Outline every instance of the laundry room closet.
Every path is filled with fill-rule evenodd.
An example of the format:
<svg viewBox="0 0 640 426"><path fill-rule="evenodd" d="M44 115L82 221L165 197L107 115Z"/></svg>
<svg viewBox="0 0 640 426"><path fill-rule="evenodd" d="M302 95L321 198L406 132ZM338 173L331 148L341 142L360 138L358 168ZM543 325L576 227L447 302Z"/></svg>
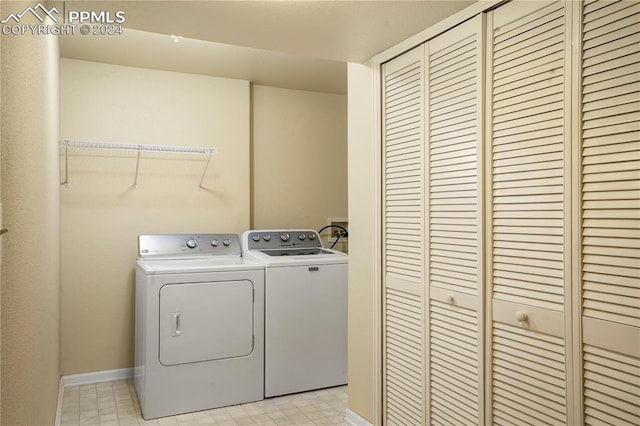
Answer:
<svg viewBox="0 0 640 426"><path fill-rule="evenodd" d="M483 12L395 57L380 60L381 152L379 166L381 280L382 422L388 424L640 424L640 156L640 31L638 2L513 2Z"/></svg>

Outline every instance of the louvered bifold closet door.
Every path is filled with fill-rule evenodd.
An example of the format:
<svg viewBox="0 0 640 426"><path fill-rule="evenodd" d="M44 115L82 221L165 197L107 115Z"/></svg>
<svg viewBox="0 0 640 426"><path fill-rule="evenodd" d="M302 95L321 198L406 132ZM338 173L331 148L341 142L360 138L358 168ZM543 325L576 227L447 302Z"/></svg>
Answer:
<svg viewBox="0 0 640 426"><path fill-rule="evenodd" d="M483 14L431 40L426 45L426 74L427 90L426 103L427 211L428 237L427 256L429 295L429 338L428 371L429 425L473 425L483 423L482 355L483 229L482 185L483 109L482 99L483 81Z"/></svg>
<svg viewBox="0 0 640 426"><path fill-rule="evenodd" d="M640 425L640 2L585 1L582 12L582 83L581 196L582 218L581 228L582 260L581 270L583 351L584 424Z"/></svg>
<svg viewBox="0 0 640 426"><path fill-rule="evenodd" d="M574 424L567 364L571 358L569 329L571 268L570 223L570 161L570 112L568 106L570 98L570 34L566 30L566 8L571 7L571 2L514 1L496 9L488 15L487 99L489 152L487 165L490 197L487 249L487 273L491 298L492 320L489 327L490 361L488 423L502 425Z"/></svg>
<svg viewBox="0 0 640 426"><path fill-rule="evenodd" d="M383 289L383 413L385 425L423 425L425 417L425 358L424 237L424 72L423 47L419 47L383 65Z"/></svg>

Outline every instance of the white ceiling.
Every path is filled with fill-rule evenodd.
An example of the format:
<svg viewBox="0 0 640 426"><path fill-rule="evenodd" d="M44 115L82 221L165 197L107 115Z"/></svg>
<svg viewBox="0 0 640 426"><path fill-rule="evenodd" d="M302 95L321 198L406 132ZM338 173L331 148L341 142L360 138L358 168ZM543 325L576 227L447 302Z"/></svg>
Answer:
<svg viewBox="0 0 640 426"><path fill-rule="evenodd" d="M393 45L470 5L474 1L435 1L431 0L411 1L351 1L335 0L313 1L308 0L286 1L67 1L61 6L67 10L110 11L125 10L124 34L115 36L77 35L60 37L61 55L64 57L140 67L244 79L263 85L346 94L346 61L362 62ZM172 34L184 37L178 44L172 40Z"/></svg>

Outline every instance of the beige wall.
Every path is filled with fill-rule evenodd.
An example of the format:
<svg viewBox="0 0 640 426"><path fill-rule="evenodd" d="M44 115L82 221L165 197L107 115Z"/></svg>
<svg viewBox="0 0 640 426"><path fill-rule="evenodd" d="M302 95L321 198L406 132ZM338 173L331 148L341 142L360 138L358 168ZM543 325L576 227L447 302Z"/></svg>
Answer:
<svg viewBox="0 0 640 426"><path fill-rule="evenodd" d="M348 354L349 368L349 393L348 408L371 423L375 421L376 399L380 397L377 389L379 370L376 366L375 352L378 346L374 337L376 330L375 324L378 320L375 310L376 287L373 267L376 263L376 243L373 239L379 221L375 217L375 182L380 180L375 171L376 157L373 131L374 126L371 120L373 100L373 74L367 65L348 63L348 70L348 168L350 241L349 268L349 350Z"/></svg>
<svg viewBox="0 0 640 426"><path fill-rule="evenodd" d="M78 373L132 367L134 351L134 263L137 256L137 235L146 233L241 232L249 228L250 201L249 180L250 95L248 82L244 81L150 70L62 59L60 77L61 103L61 136L65 138L132 143L217 147L218 155L211 161L202 192L196 189L205 163L185 160L154 159L141 161L137 189L133 189L135 157L74 155L69 157L69 188L62 188L62 368L64 375Z"/></svg>
<svg viewBox="0 0 640 426"><path fill-rule="evenodd" d="M317 230L326 225L328 217L347 217L347 187L346 96L314 92L284 89L262 86L253 86L252 101L253 144L252 149L252 229L277 228L308 228ZM343 250L347 247L335 247Z"/></svg>
<svg viewBox="0 0 640 426"><path fill-rule="evenodd" d="M60 280L60 214L57 147L58 131L58 53L57 40L52 37L38 37L29 35L3 36L1 54L1 138L2 142L1 187L3 214L3 223L10 231L2 237L2 271L1 324L2 328L1 371L2 425L50 425L54 422L60 371ZM31 2L2 2L2 17L11 12L22 12Z"/></svg>
<svg viewBox="0 0 640 426"><path fill-rule="evenodd" d="M2 279L2 243L0 243L0 385L2 382L2 377L1 373L2 369L1 362L1 350L2 346L1 331L1 301L2 285L1 287ZM2 119L1 107L2 91L2 54L1 56L2 48L2 38L0 35L0 126ZM2 159L1 153L2 141L2 136L0 130L0 201L1 199L1 175L2 165L1 167ZM2 399L1 384L0 386L0 426L2 423L2 412L1 408L2 404ZM0 202L0 229L3 225L2 218L2 206ZM2 4L0 1L0 16L4 16L2 12Z"/></svg>

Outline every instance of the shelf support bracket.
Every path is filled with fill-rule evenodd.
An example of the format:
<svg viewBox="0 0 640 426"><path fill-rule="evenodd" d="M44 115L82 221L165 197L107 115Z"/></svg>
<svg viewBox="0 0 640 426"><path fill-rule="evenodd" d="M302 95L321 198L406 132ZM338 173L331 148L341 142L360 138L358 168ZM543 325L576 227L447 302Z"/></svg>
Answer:
<svg viewBox="0 0 640 426"><path fill-rule="evenodd" d="M198 190L200 191L202 190L202 186L206 173L213 151L214 150L210 149L208 151L208 155L200 181L198 185Z"/></svg>
<svg viewBox="0 0 640 426"><path fill-rule="evenodd" d="M64 187L68 188L70 187L68 175L68 153L69 147L67 142L65 140L64 146L65 166L65 172L64 181L60 184L65 186Z"/></svg>
<svg viewBox="0 0 640 426"><path fill-rule="evenodd" d="M138 145L137 154L136 164L134 180L133 187L133 189L137 189L138 185L138 181L139 167L141 153L142 149L142 145Z"/></svg>

